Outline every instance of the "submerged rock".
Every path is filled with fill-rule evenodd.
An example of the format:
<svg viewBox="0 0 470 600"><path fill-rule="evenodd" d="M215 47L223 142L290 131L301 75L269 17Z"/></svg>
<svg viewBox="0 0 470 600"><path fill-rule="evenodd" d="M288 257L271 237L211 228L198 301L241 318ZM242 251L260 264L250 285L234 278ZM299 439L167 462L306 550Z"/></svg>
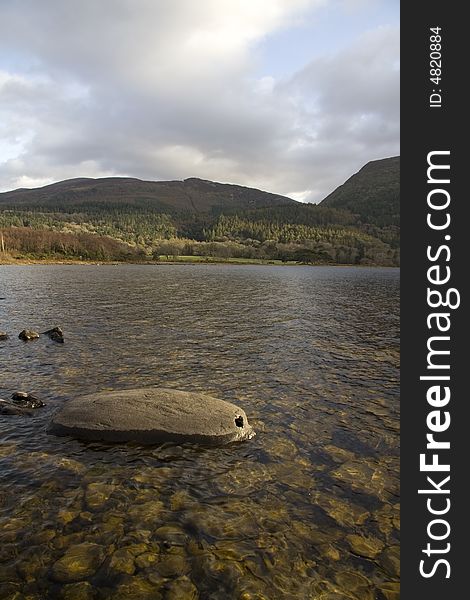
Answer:
<svg viewBox="0 0 470 600"><path fill-rule="evenodd" d="M17 445L12 443L2 443L4 442L0 443L0 458L7 457L12 455L16 453ZM2 496L3 498L3 494L2 492Z"/></svg>
<svg viewBox="0 0 470 600"><path fill-rule="evenodd" d="M168 554L162 557L161 557L159 561L155 563L155 571L163 577L167 577L171 578L186 574L190 571L190 565L184 556L172 554Z"/></svg>
<svg viewBox="0 0 470 600"><path fill-rule="evenodd" d="M381 584L379 588L384 597L388 600L400 600L400 582L387 582L382 584Z"/></svg>
<svg viewBox="0 0 470 600"><path fill-rule="evenodd" d="M182 547L187 543L188 536L185 532L179 525L175 524L168 524L162 526L155 530L154 536L160 540L162 540L165 547L176 546Z"/></svg>
<svg viewBox="0 0 470 600"><path fill-rule="evenodd" d="M164 510L164 505L162 501L158 500L153 500L140 504L132 505L128 510L128 515L133 523L143 524L142 523L154 524L156 519L158 519Z"/></svg>
<svg viewBox="0 0 470 600"><path fill-rule="evenodd" d="M23 330L22 330L18 336L18 337L24 341L27 341L39 338L40 334L33 330L25 329Z"/></svg>
<svg viewBox="0 0 470 600"><path fill-rule="evenodd" d="M95 597L95 591L89 582L82 581L77 583L68 584L63 586L61 598L64 600L93 600Z"/></svg>
<svg viewBox="0 0 470 600"><path fill-rule="evenodd" d="M15 404L24 408L35 409L46 406L44 402L33 395L29 393L23 392L14 392L11 397L12 400Z"/></svg>
<svg viewBox="0 0 470 600"><path fill-rule="evenodd" d="M135 563L138 568L143 570L153 566L158 560L159 556L156 552L144 552L135 558Z"/></svg>
<svg viewBox="0 0 470 600"><path fill-rule="evenodd" d="M48 429L49 433L57 435L70 435L80 439L116 442L134 441L145 444L150 444L171 441L184 442L188 441L209 444L218 444L249 439L255 435L244 411L235 405L207 395L162 388L147 388L98 393L76 398L67 402L54 416Z"/></svg>
<svg viewBox="0 0 470 600"><path fill-rule="evenodd" d="M98 544L85 542L69 547L66 553L57 561L53 565L51 574L53 579L58 582L67 583L81 581L95 574L105 558L104 548Z"/></svg>
<svg viewBox="0 0 470 600"><path fill-rule="evenodd" d="M114 491L117 486L110 484L106 484L98 482L90 483L87 487L85 495L85 500L87 505L90 510L94 510L101 509L106 502Z"/></svg>
<svg viewBox="0 0 470 600"><path fill-rule="evenodd" d="M168 584L165 596L165 600L197 600L199 597L198 589L194 584L187 576L183 576L176 579Z"/></svg>
<svg viewBox="0 0 470 600"><path fill-rule="evenodd" d="M64 343L64 335L62 329L59 327L55 327L51 329L44 332L43 331L43 335L47 335L50 339L58 343Z"/></svg>
<svg viewBox="0 0 470 600"><path fill-rule="evenodd" d="M362 525L366 521L370 514L367 510L346 500L321 492L317 492L314 497L315 503L319 506L332 518L341 526L352 527L356 525Z"/></svg>
<svg viewBox="0 0 470 600"><path fill-rule="evenodd" d="M158 590L159 587L140 576L134 576L117 587L112 596L113 600L161 600L162 597ZM160 585L162 585L164 581L160 581Z"/></svg>
<svg viewBox="0 0 470 600"><path fill-rule="evenodd" d="M116 575L123 574L133 575L135 571L134 556L127 548L121 548L116 550L111 557L107 570L109 575L112 576Z"/></svg>
<svg viewBox="0 0 470 600"><path fill-rule="evenodd" d="M0 331L0 340L5 340L9 339L9 337L7 333L3 331Z"/></svg>
<svg viewBox="0 0 470 600"><path fill-rule="evenodd" d="M340 571L335 574L335 580L340 585L343 590L354 594L361 599L368 597L368 593L371 583L362 573L358 572L345 570L346 571Z"/></svg>
<svg viewBox="0 0 470 600"><path fill-rule="evenodd" d="M384 547L384 543L379 539L372 537L367 537L355 534L346 535L346 539L351 547L352 552L359 556L371 559L375 559L380 553Z"/></svg>
<svg viewBox="0 0 470 600"><path fill-rule="evenodd" d="M380 557L379 562L391 576L399 578L400 576L400 550L398 545L389 547L385 548L385 549Z"/></svg>

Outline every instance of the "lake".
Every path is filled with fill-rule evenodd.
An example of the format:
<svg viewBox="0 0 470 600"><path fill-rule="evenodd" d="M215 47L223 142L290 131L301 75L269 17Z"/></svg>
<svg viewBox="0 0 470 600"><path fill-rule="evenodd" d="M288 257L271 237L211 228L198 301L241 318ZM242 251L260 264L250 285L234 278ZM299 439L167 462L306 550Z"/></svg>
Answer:
<svg viewBox="0 0 470 600"><path fill-rule="evenodd" d="M200 265L16 265L0 267L0 326L11 338L0 342L0 399L20 389L35 394L48 404L30 417L0 415L0 597L30 600L148 599L333 600L398 600L399 567L399 270L381 268ZM45 430L53 412L71 397L100 390L121 389L154 385L207 393L242 406L257 434L253 440L217 448L170 444L149 447L88 443L48 435ZM26 343L16 337L24 327L42 331L58 325L64 330L65 344L57 344L45 337Z"/></svg>

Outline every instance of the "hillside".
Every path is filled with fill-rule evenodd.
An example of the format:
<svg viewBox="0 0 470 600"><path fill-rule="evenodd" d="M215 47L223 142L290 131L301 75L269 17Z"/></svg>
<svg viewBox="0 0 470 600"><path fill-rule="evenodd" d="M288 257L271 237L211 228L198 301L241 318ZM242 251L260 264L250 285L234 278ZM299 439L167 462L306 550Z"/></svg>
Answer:
<svg viewBox="0 0 470 600"><path fill-rule="evenodd" d="M0 208L26 208L65 212L100 211L104 208L121 210L125 209L141 211L149 210L164 213L182 212L205 213L226 208L253 208L297 203L292 199L255 189L237 185L219 183L193 178L182 181L144 181L133 178L110 177L100 179L84 178L72 179L33 189L20 189L8 192L0 193Z"/></svg>
<svg viewBox="0 0 470 600"><path fill-rule="evenodd" d="M321 203L322 206L347 210L359 216L362 223L370 223L378 226L399 225L400 213L400 157L393 157L369 162L343 184L326 197Z"/></svg>
<svg viewBox="0 0 470 600"><path fill-rule="evenodd" d="M89 260L158 260L177 256L251 260L278 260L282 262L399 265L398 192L398 158L370 163L331 194L319 205L303 204L286 197L243 186L224 184L192 178L181 181L153 182L129 178L73 179L34 189L20 189L0 194L0 257L67 258Z"/></svg>

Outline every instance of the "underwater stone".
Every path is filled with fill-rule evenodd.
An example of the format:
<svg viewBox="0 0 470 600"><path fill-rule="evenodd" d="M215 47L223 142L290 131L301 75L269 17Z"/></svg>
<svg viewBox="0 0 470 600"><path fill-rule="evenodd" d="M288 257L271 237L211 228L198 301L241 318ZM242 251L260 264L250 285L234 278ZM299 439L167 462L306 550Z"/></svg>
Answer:
<svg viewBox="0 0 470 600"><path fill-rule="evenodd" d="M109 563L108 570L110 574L126 574L133 575L135 571L134 557L132 553L124 547L115 551L111 558Z"/></svg>
<svg viewBox="0 0 470 600"><path fill-rule="evenodd" d="M86 466L76 460L65 457L62 457L57 460L56 465L57 466L72 472L76 474L83 474L86 470Z"/></svg>
<svg viewBox="0 0 470 600"><path fill-rule="evenodd" d="M30 540L33 545L37 545L46 544L56 537L56 532L51 529L44 529L30 537Z"/></svg>
<svg viewBox="0 0 470 600"><path fill-rule="evenodd" d="M345 591L353 593L362 600L369 596L368 592L371 586L371 582L361 573L352 571L339 571L335 576L335 580L341 587Z"/></svg>
<svg viewBox="0 0 470 600"><path fill-rule="evenodd" d="M65 585L62 590L62 596L63 600L93 600L95 597L95 593L94 589L89 582L81 582Z"/></svg>
<svg viewBox="0 0 470 600"><path fill-rule="evenodd" d="M71 522L76 519L79 515L80 514L76 511L72 511L67 509L62 509L58 511L57 515L58 521L64 524L67 524Z"/></svg>
<svg viewBox="0 0 470 600"><path fill-rule="evenodd" d="M133 576L130 580L123 583L117 587L112 596L112 600L160 600L162 597L158 591L158 586L139 576ZM159 582L159 586L165 582L163 580Z"/></svg>
<svg viewBox="0 0 470 600"><path fill-rule="evenodd" d="M140 569L146 569L154 565L158 560L158 554L153 552L144 552L135 558L135 562L136 566Z"/></svg>
<svg viewBox="0 0 470 600"><path fill-rule="evenodd" d="M164 509L164 505L162 501L158 500L154 500L131 506L128 510L127 514L132 523L154 525L157 518L159 518Z"/></svg>
<svg viewBox="0 0 470 600"><path fill-rule="evenodd" d="M387 600L400 600L400 582L388 582L380 585L379 589L383 595Z"/></svg>
<svg viewBox="0 0 470 600"><path fill-rule="evenodd" d="M168 586L166 590L165 597L164 595L165 600L197 600L199 597L198 591L196 587L188 577L184 576L177 579L171 582Z"/></svg>
<svg viewBox="0 0 470 600"><path fill-rule="evenodd" d="M51 574L53 579L58 582L67 583L81 581L95 574L102 563L105 555L104 548L100 545L93 543L84 542L70 547L62 557L54 563Z"/></svg>
<svg viewBox="0 0 470 600"><path fill-rule="evenodd" d="M132 556L138 556L148 550L148 548L147 544L143 543L134 543L136 544L131 544L125 547L124 549L129 552Z"/></svg>
<svg viewBox="0 0 470 600"><path fill-rule="evenodd" d="M0 598L6 598L14 600L21 600L20 584L16 582L8 581L0 581Z"/></svg>
<svg viewBox="0 0 470 600"><path fill-rule="evenodd" d="M70 546L79 544L83 541L84 535L84 530L64 535L58 535L54 538L52 543L54 547L59 550L63 550Z"/></svg>
<svg viewBox="0 0 470 600"><path fill-rule="evenodd" d="M319 506L332 518L337 521L338 525L351 527L357 525L362 525L366 521L370 514L367 510L346 500L326 494L322 492L318 492L314 498L315 503Z"/></svg>
<svg viewBox="0 0 470 600"><path fill-rule="evenodd" d="M17 446L16 444L6 443L8 444L0 443L0 457L6 457L12 455L16 452Z"/></svg>
<svg viewBox="0 0 470 600"><path fill-rule="evenodd" d="M85 494L85 498L87 506L91 510L96 510L102 507L107 501L115 489L115 485L96 482L88 484Z"/></svg>
<svg viewBox="0 0 470 600"><path fill-rule="evenodd" d="M3 521L0 531L0 548L3 543L13 542L20 536L23 529L25 527L29 524L25 517L13 517L9 518L7 522Z"/></svg>
<svg viewBox="0 0 470 600"><path fill-rule="evenodd" d="M188 563L184 557L179 555L169 554L164 556L160 557L160 559L155 565L155 569L157 573L164 577L176 577L180 575L184 575L190 571L190 567Z"/></svg>
<svg viewBox="0 0 470 600"><path fill-rule="evenodd" d="M350 546L353 553L363 557L373 559L377 557L384 547L384 543L379 539L371 537L365 537L360 535L353 534L345 536Z"/></svg>
<svg viewBox="0 0 470 600"><path fill-rule="evenodd" d="M36 548L25 552L22 558L21 562L17 562L16 567L17 572L25 582L30 583L43 579L48 569L47 563L48 563L50 559L46 548L40 552L42 553L38 553Z"/></svg>
<svg viewBox="0 0 470 600"><path fill-rule="evenodd" d="M385 549L380 557L379 562L385 569L388 573L394 577L400 577L400 550L398 545L394 545Z"/></svg>
<svg viewBox="0 0 470 600"><path fill-rule="evenodd" d="M207 395L162 388L149 388L104 392L78 397L67 402L54 416L48 430L52 434L64 436L69 435L80 439L116 442L134 441L144 444L150 444L168 441L184 442L188 441L213 445L253 438L255 434L249 423L244 411L235 405Z"/></svg>
<svg viewBox="0 0 470 600"><path fill-rule="evenodd" d="M174 524L169 524L160 527L154 531L154 535L165 543L169 546L184 546L188 538L187 534L178 526Z"/></svg>
<svg viewBox="0 0 470 600"><path fill-rule="evenodd" d="M138 530L131 530L126 536L123 540L123 542L142 543L148 544L152 535L152 531L147 529L142 529Z"/></svg>

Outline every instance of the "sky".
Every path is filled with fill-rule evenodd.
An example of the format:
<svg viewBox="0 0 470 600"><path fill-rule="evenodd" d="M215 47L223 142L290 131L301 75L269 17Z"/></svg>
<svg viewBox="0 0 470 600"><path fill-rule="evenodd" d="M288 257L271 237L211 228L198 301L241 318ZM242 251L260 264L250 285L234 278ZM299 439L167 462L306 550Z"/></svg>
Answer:
<svg viewBox="0 0 470 600"><path fill-rule="evenodd" d="M399 154L399 0L79 0L0 0L0 191L39 186L74 177L130 176L148 180L177 180L194 177L255 187L308 202L318 202L368 161Z"/></svg>

